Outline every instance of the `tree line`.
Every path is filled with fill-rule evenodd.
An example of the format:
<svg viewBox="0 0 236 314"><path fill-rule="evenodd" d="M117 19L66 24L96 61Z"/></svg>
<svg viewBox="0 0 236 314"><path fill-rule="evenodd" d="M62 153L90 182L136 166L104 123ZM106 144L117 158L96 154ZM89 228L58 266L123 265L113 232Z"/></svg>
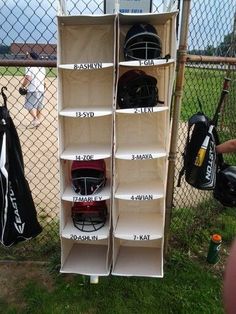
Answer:
<svg viewBox="0 0 236 314"><path fill-rule="evenodd" d="M233 32L226 35L225 35L223 40L219 45L215 47L211 44L207 45L204 49L200 50L194 49L188 51L189 54L198 55L217 56L224 56L235 57L236 55L236 38L233 38Z"/></svg>
<svg viewBox="0 0 236 314"><path fill-rule="evenodd" d="M0 44L0 54L9 54L10 52L10 46Z"/></svg>

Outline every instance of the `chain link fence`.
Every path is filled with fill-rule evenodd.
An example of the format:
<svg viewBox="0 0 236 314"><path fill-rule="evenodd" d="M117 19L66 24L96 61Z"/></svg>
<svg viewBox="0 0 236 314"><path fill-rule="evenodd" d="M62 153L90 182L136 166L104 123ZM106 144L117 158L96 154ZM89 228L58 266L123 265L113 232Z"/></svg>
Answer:
<svg viewBox="0 0 236 314"><path fill-rule="evenodd" d="M191 3L191 9L189 19L189 29L187 47L190 60L195 60L190 56L199 55L204 56L201 58L195 58L198 62L189 61L186 63L184 79L184 86L179 123L177 155L176 161L173 203L171 225L173 239L178 241L184 236L190 238L197 240L198 232L202 225L206 225L210 228L214 229L214 221L219 220L219 213L222 213L222 206L214 200L213 195L211 191L201 191L193 188L184 181L183 177L180 187L177 187L178 176L183 164L182 155L186 139L188 118L200 110L199 105L199 100L201 101L204 113L212 119L219 100L223 85L224 77L231 78L230 91L218 121L218 130L220 142L234 138L236 133L236 121L235 117L236 107L236 65L226 61L226 58L236 58L236 3L227 0L219 1L199 1L193 0ZM228 154L224 156L225 161L231 164L236 164L235 154ZM235 226L232 226L232 236L236 233ZM220 225L224 226L223 218L221 218Z"/></svg>
<svg viewBox="0 0 236 314"><path fill-rule="evenodd" d="M235 137L236 125L235 115L236 103L235 85L236 71L236 67L227 63L223 63L219 57L236 57L236 4L226 0L213 2L211 6L208 1L192 1L189 26L188 49L188 53L192 55L213 56L212 61L206 62L189 62L186 64L184 89L182 102L179 135L178 156L176 166L179 170L182 161L181 154L183 150L181 143L183 144L186 137L187 121L190 116L200 110L198 98L203 105L203 109L206 115L213 117L216 107L218 103L223 85L224 77L229 77L231 80L230 92L223 110L220 117L218 128L221 142L228 139ZM175 188L175 206L179 207L184 206L196 206L196 200L193 191L188 185L179 191ZM200 198L209 197L209 193L195 191ZM234 162L233 154L226 157L230 164ZM189 194L189 198L185 197Z"/></svg>
<svg viewBox="0 0 236 314"><path fill-rule="evenodd" d="M232 2L224 0L215 2L210 5L208 1L192 1L189 26L188 53L193 55L214 56L214 62L188 62L186 66L184 90L182 102L179 135L179 142L183 144L186 137L187 121L190 116L200 110L198 98L203 105L203 109L206 115L212 118L220 97L220 95L223 85L224 77L229 77L231 81L230 93L220 119L219 126L220 142L235 137L235 110L236 106L235 97L235 87L236 69L235 64L231 65L217 61L217 57L236 57L236 4L232 5ZM193 193L191 188L187 186L178 192L178 187L175 191L175 206L192 206L196 205L195 198L191 197ZM181 155L183 148L180 143L177 148L179 153L176 165L178 170L181 166ZM229 162L233 162L234 155L227 156ZM197 190L196 194L209 196L209 193L202 193ZM187 201L186 195L190 196Z"/></svg>
<svg viewBox="0 0 236 314"><path fill-rule="evenodd" d="M0 1L0 17L1 21L0 36L1 40L0 49L0 86L7 86L8 106L19 135L21 141L24 158L26 176L29 182L38 213L39 219L43 227L43 233L33 240L10 249L1 248L3 258L34 259L45 259L59 247L59 190L56 95L57 91L56 54L57 30L56 20L57 10L57 1L40 0L13 0L11 1ZM207 115L212 116L220 94L224 76L228 76L232 79L231 86L231 91L220 122L220 140L224 140L235 137L236 128L235 111L236 102L235 67L230 66L226 63L214 62L216 63L187 62L185 74L185 82L178 136L178 142L173 203L173 214L180 209L195 207L197 204L212 200L211 192L201 192L193 189L182 180L181 188L176 187L179 171L182 166L182 158L183 146L186 138L187 122L188 117L199 110L198 103L198 97L204 105L204 110ZM188 53L196 55L235 57L235 41L236 33L235 18L236 6L231 0L213 1L202 1L192 0L191 5L188 45ZM47 66L44 118L42 125L36 129L27 129L31 119L28 113L23 107L24 99L18 92L24 73L24 63L26 51L32 48L38 52ZM68 14L102 14L104 7L103 0L89 1L72 1L67 1ZM181 9L182 1L162 1L153 1L153 12L161 12L167 10L171 4ZM184 209L178 218L183 220L187 214ZM234 155L227 157L229 162L234 162ZM179 220L173 220L176 225Z"/></svg>

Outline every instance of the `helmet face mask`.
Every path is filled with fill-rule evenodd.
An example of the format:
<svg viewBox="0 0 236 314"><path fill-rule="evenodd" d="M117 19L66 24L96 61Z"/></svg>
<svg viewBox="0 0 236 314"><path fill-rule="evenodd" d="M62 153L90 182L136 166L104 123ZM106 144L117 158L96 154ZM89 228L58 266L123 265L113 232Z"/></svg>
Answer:
<svg viewBox="0 0 236 314"><path fill-rule="evenodd" d="M229 207L236 207L236 167L234 166L226 166L224 169L220 170L217 176L216 186L214 190L214 198L218 200L222 205Z"/></svg>
<svg viewBox="0 0 236 314"><path fill-rule="evenodd" d="M105 225L107 217L107 206L105 201L102 201L98 202L81 202L83 203L77 202L72 207L72 219L75 227L79 230L85 232L92 232L96 231L100 229Z"/></svg>
<svg viewBox="0 0 236 314"><path fill-rule="evenodd" d="M129 30L125 38L124 51L124 57L126 61L131 60L157 59L161 58L162 50L160 38L157 34L156 29L152 25L148 24L134 24Z"/></svg>
<svg viewBox="0 0 236 314"><path fill-rule="evenodd" d="M118 84L118 93L117 98L118 104L120 108L132 108L149 107L153 107L157 105L158 101L158 96L157 81L154 77L147 75L144 71L138 70L131 70L124 73L120 78Z"/></svg>
<svg viewBox="0 0 236 314"><path fill-rule="evenodd" d="M90 195L94 194L104 187L106 182L105 171L105 164L104 160L95 160L93 161L86 162L74 161L72 164L71 175L72 181L72 185L74 189L75 192L81 195Z"/></svg>

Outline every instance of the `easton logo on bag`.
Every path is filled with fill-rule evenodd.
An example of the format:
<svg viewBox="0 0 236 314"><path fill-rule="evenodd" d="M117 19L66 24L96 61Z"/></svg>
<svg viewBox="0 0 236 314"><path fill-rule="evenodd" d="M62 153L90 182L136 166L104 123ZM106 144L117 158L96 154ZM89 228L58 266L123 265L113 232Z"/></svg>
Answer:
<svg viewBox="0 0 236 314"><path fill-rule="evenodd" d="M37 218L37 212L34 203L29 185L24 172L24 164L20 141L17 131L7 108L7 98L4 92L7 88L2 86L1 93L4 101L4 105L0 107L0 189L1 193L0 202L0 241L4 246L9 247L18 243L24 241L34 238L42 232L42 228Z"/></svg>
<svg viewBox="0 0 236 314"><path fill-rule="evenodd" d="M184 165L179 175L178 186L180 186L180 182L183 175L185 175L185 179L187 183L194 187L198 189L205 190L210 190L214 189L216 180L217 159L216 148L216 142L218 142L218 138L215 127L211 123L210 119L202 112L198 112L189 118L188 123L187 138L183 154L183 161Z"/></svg>

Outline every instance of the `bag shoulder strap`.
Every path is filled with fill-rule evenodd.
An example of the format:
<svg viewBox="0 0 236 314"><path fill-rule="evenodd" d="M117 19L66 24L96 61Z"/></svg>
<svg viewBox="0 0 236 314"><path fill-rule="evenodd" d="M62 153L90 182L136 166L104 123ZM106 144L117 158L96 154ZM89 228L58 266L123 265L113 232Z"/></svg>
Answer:
<svg viewBox="0 0 236 314"><path fill-rule="evenodd" d="M7 121L9 117L9 113L7 107L7 97L5 93L4 94L4 90L7 90L7 86L6 88L5 86L1 88L1 93L3 100L3 106L0 106L0 132L6 130L7 122Z"/></svg>
<svg viewBox="0 0 236 314"><path fill-rule="evenodd" d="M192 116L188 121L188 123L187 136L185 145L184 150L182 154L183 160L184 160L183 165L183 166L180 171L179 174L178 180L177 183L177 187L180 187L181 183L182 176L183 176L185 172L186 162L185 164L185 159L187 148L187 146L189 142L190 134L190 130L193 125L192 121L191 120Z"/></svg>
<svg viewBox="0 0 236 314"><path fill-rule="evenodd" d="M7 97L5 93L4 94L4 90L7 90L7 87L5 86L4 85L1 89L1 93L3 100L3 107L6 107L7 109Z"/></svg>

